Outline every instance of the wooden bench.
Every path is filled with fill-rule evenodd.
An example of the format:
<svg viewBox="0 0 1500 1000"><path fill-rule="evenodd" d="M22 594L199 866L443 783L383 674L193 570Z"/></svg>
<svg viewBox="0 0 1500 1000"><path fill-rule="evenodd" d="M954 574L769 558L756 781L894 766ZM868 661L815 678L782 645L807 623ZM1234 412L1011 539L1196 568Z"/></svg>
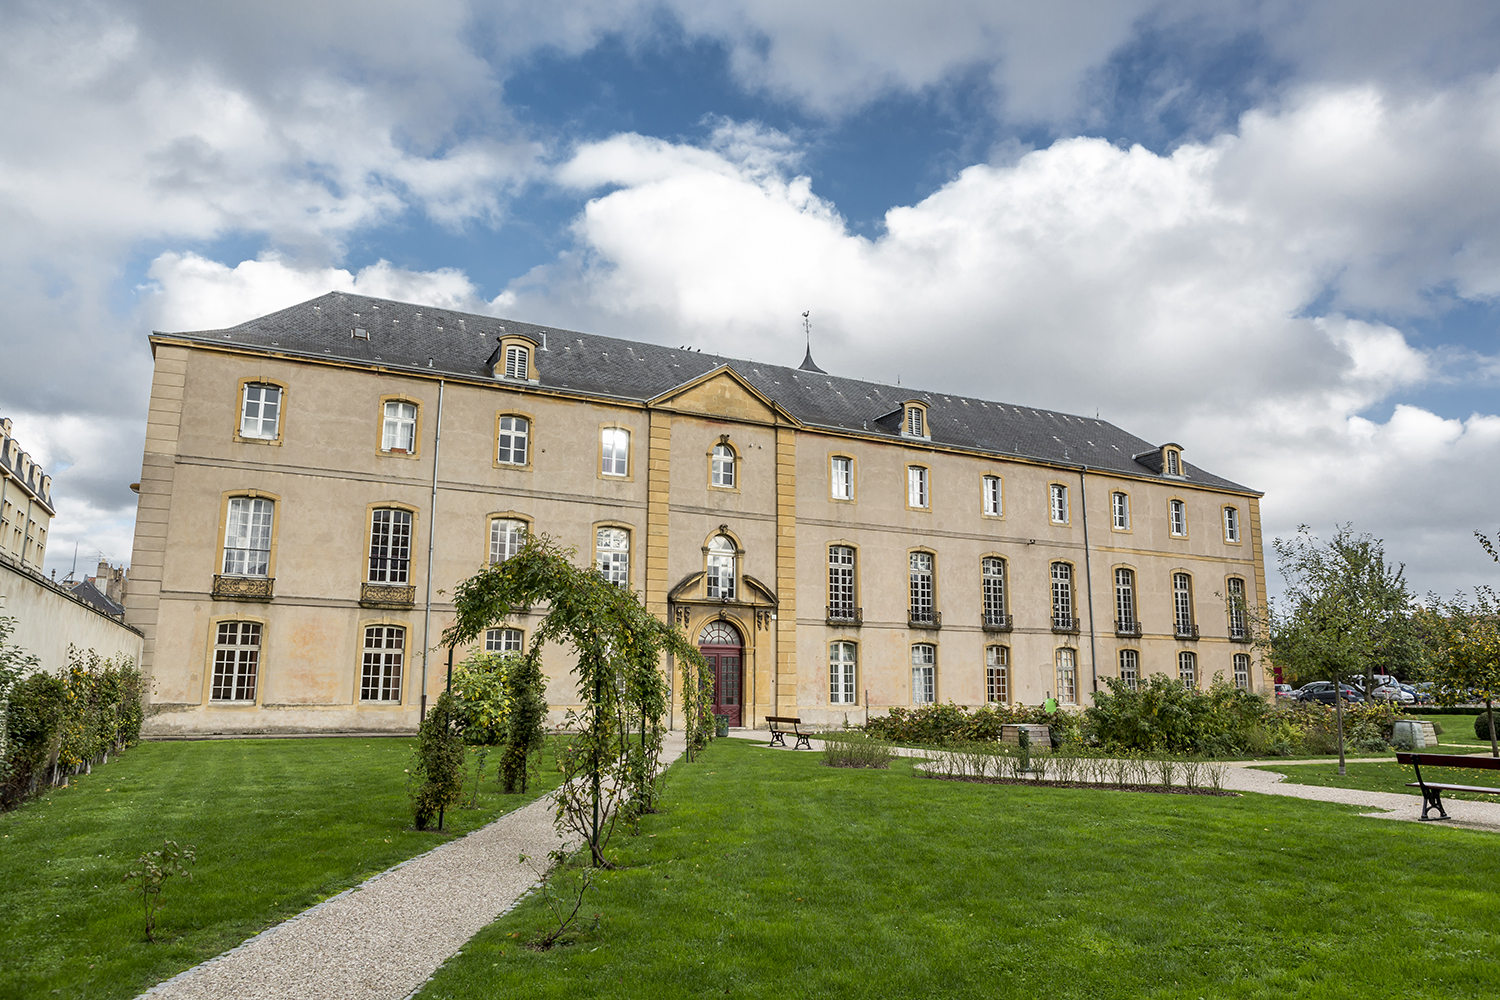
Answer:
<svg viewBox="0 0 1500 1000"><path fill-rule="evenodd" d="M1443 791L1453 791L1500 795L1500 787L1489 787L1427 782L1422 778L1420 766L1467 768L1483 770L1500 771L1500 758L1484 756L1469 756L1453 754L1434 754L1401 752L1396 755L1398 763L1412 765L1416 772L1417 782L1407 783L1407 787L1417 787L1421 789L1424 802L1420 820L1429 821L1449 818L1442 804L1441 797ZM1429 817L1428 813L1434 807L1440 812L1439 817Z"/></svg>
<svg viewBox="0 0 1500 1000"><path fill-rule="evenodd" d="M770 746L775 747L785 747L785 736L790 735L795 736L795 744L792 749L810 748L809 735L800 731L800 717L777 717L767 716L766 720L769 726L771 735Z"/></svg>
<svg viewBox="0 0 1500 1000"><path fill-rule="evenodd" d="M1049 752L1051 748L1050 731L1048 725L1032 724L1006 724L1002 726L1001 743L1014 747L1020 747L1020 737L1023 730L1027 735L1029 748L1034 752Z"/></svg>

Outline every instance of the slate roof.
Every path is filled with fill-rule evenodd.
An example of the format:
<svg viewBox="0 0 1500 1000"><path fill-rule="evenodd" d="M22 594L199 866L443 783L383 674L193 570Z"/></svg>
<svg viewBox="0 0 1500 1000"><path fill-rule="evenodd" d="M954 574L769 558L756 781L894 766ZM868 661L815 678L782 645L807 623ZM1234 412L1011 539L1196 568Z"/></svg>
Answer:
<svg viewBox="0 0 1500 1000"><path fill-rule="evenodd" d="M76 597L108 615L116 617L122 617L126 609L113 601L89 581L85 580L71 587L72 594Z"/></svg>
<svg viewBox="0 0 1500 1000"><path fill-rule="evenodd" d="M899 430L875 423L912 399L928 404L928 431L934 444L1141 476L1160 476L1159 463L1132 457L1159 447L1100 419L840 377L813 370L793 368L490 317L338 292L333 292L227 329L167 334L175 339L262 349L282 354L472 378L494 379L487 365L501 335L520 334L543 344L536 357L539 386L612 399L645 402L725 365L806 425L870 433L900 440ZM1185 480L1194 484L1256 494L1254 490L1184 462ZM367 332L368 340L352 336L355 328Z"/></svg>

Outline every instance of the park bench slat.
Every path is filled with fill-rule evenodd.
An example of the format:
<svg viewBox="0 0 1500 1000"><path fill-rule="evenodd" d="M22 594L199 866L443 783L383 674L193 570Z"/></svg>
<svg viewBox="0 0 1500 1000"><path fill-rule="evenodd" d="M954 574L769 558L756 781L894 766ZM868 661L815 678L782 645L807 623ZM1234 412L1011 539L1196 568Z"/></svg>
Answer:
<svg viewBox="0 0 1500 1000"><path fill-rule="evenodd" d="M766 720L769 726L771 734L770 746L774 747L778 746L785 747L785 737L789 733L795 737L794 749L810 748L809 735L800 730L800 717L766 716ZM790 730L780 727L791 726Z"/></svg>
<svg viewBox="0 0 1500 1000"><path fill-rule="evenodd" d="M1413 766L1418 781L1407 786L1421 788L1424 802L1420 819L1424 821L1449 818L1440 799L1443 791L1458 791L1482 794L1500 795L1500 787L1489 787L1427 782L1423 779L1420 768L1424 763L1430 767L1444 767L1486 770L1500 770L1500 758L1451 754L1434 754L1401 752L1396 755L1399 764ZM1431 819L1428 814L1433 807L1437 809L1440 815Z"/></svg>

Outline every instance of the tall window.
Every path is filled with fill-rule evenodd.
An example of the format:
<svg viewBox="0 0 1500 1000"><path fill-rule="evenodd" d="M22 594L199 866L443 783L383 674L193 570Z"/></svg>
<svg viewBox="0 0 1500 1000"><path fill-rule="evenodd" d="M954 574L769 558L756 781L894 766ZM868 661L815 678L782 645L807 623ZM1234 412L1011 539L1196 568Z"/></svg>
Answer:
<svg viewBox="0 0 1500 1000"><path fill-rule="evenodd" d="M1071 631L1075 628L1072 576L1072 565L1062 562L1056 562L1051 564L1052 600L1052 626L1054 630Z"/></svg>
<svg viewBox="0 0 1500 1000"><path fill-rule="evenodd" d="M1066 485L1060 484L1050 484L1050 506L1051 522L1059 524L1067 524L1069 519L1068 490Z"/></svg>
<svg viewBox="0 0 1500 1000"><path fill-rule="evenodd" d="M417 407L411 403L399 401L385 402L384 411L382 442L382 450L390 452L410 454L415 450Z"/></svg>
<svg viewBox="0 0 1500 1000"><path fill-rule="evenodd" d="M496 518L490 521L490 563L498 563L504 561L518 552L524 543L527 530L527 524L520 520Z"/></svg>
<svg viewBox="0 0 1500 1000"><path fill-rule="evenodd" d="M1192 584L1190 576L1185 573L1175 573L1173 577L1173 599L1175 632L1178 637L1187 638L1195 637L1196 630L1194 627L1192 601Z"/></svg>
<svg viewBox="0 0 1500 1000"><path fill-rule="evenodd" d="M1180 453L1174 449L1167 449L1166 454L1166 467L1167 475L1173 476L1177 476L1181 475Z"/></svg>
<svg viewBox="0 0 1500 1000"><path fill-rule="evenodd" d="M281 399L281 390L278 386L258 383L244 383L240 431L240 437L267 440L275 440L278 436L279 415Z"/></svg>
<svg viewBox="0 0 1500 1000"><path fill-rule="evenodd" d="M266 499L234 496L229 502L224 549L223 575L266 577L268 573L274 511L274 503Z"/></svg>
<svg viewBox="0 0 1500 1000"><path fill-rule="evenodd" d="M1008 624L1006 609L1005 561L998 557L984 557L981 563L982 579L983 625L1003 627Z"/></svg>
<svg viewBox="0 0 1500 1000"><path fill-rule="evenodd" d="M982 482L982 510L985 515L999 517L1003 515L1003 505L1002 482L1000 477L985 475Z"/></svg>
<svg viewBox="0 0 1500 1000"><path fill-rule="evenodd" d="M219 622L215 640L213 673L210 696L213 701L255 701L262 626L258 623L241 621Z"/></svg>
<svg viewBox="0 0 1500 1000"><path fill-rule="evenodd" d="M1195 688L1197 678L1196 655L1193 651L1179 651L1178 658L1179 680L1186 688Z"/></svg>
<svg viewBox="0 0 1500 1000"><path fill-rule="evenodd" d="M624 528L606 527L596 531L596 565L598 570L610 583L623 588L629 588L629 534Z"/></svg>
<svg viewBox="0 0 1500 1000"><path fill-rule="evenodd" d="M523 651L524 643L524 636L520 629L508 628L488 629L485 634L485 652L490 653L519 653Z"/></svg>
<svg viewBox="0 0 1500 1000"><path fill-rule="evenodd" d="M1135 579L1133 571L1127 568L1116 568L1115 573L1116 629L1119 633L1133 634L1138 631L1136 612Z"/></svg>
<svg viewBox="0 0 1500 1000"><path fill-rule="evenodd" d="M935 646L923 643L911 646L912 680L912 701L916 704L930 704L935 702Z"/></svg>
<svg viewBox="0 0 1500 1000"><path fill-rule="evenodd" d="M830 495L832 499L845 500L852 500L854 496L854 486L853 459L845 456L833 456L830 461L831 465L830 472Z"/></svg>
<svg viewBox="0 0 1500 1000"><path fill-rule="evenodd" d="M1129 495L1123 492L1114 492L1111 497L1112 523L1114 530L1130 530L1130 518Z"/></svg>
<svg viewBox="0 0 1500 1000"><path fill-rule="evenodd" d="M832 643L830 647L830 704L855 704L857 700L857 647L855 643L842 641Z"/></svg>
<svg viewBox="0 0 1500 1000"><path fill-rule="evenodd" d="M1187 521L1184 500L1173 499L1169 501L1170 515L1170 530L1172 535L1178 537L1185 537L1187 533Z"/></svg>
<svg viewBox="0 0 1500 1000"><path fill-rule="evenodd" d="M1121 649L1119 653L1119 675L1121 680L1129 690L1134 691L1138 689L1139 673L1139 651L1132 649Z"/></svg>
<svg viewBox="0 0 1500 1000"><path fill-rule="evenodd" d="M1004 646L989 646L986 650L986 699L989 703L1002 704L1009 704L1008 648Z"/></svg>
<svg viewBox="0 0 1500 1000"><path fill-rule="evenodd" d="M1239 513L1236 507L1223 507L1225 541L1231 543L1238 543L1240 539Z"/></svg>
<svg viewBox="0 0 1500 1000"><path fill-rule="evenodd" d="M1233 577L1226 580L1226 586L1230 639L1242 639L1246 637L1246 596L1244 579Z"/></svg>
<svg viewBox="0 0 1500 1000"><path fill-rule="evenodd" d="M828 618L837 621L852 621L856 618L855 585L856 552L852 546L833 545L828 549Z"/></svg>
<svg viewBox="0 0 1500 1000"><path fill-rule="evenodd" d="M379 625L366 627L365 632L361 684L361 701L400 702L400 690L405 640L405 627Z"/></svg>
<svg viewBox="0 0 1500 1000"><path fill-rule="evenodd" d="M923 624L931 624L934 620L934 556L930 553L913 551L910 555L910 596L909 617L912 622Z"/></svg>
<svg viewBox="0 0 1500 1000"><path fill-rule="evenodd" d="M1070 705L1077 703L1076 652L1073 648L1063 647L1057 649L1055 654L1057 689L1057 698L1060 703Z"/></svg>
<svg viewBox="0 0 1500 1000"><path fill-rule="evenodd" d="M512 345L506 348L505 377L523 380L529 379L529 348L522 346Z"/></svg>
<svg viewBox="0 0 1500 1000"><path fill-rule="evenodd" d="M529 431L529 420L525 417L506 415L498 419L498 435L497 462L502 464L525 465L528 459Z"/></svg>
<svg viewBox="0 0 1500 1000"><path fill-rule="evenodd" d="M1248 654L1238 653L1233 655L1233 674L1235 687L1242 690L1249 690L1250 658Z"/></svg>
<svg viewBox="0 0 1500 1000"><path fill-rule="evenodd" d="M412 517L410 512L398 509L377 509L372 512L368 579L369 583L403 585L409 582Z"/></svg>
<svg viewBox="0 0 1500 1000"><path fill-rule="evenodd" d="M906 409L906 433L913 436L922 437L926 436L924 414L922 408L913 406Z"/></svg>
<svg viewBox="0 0 1500 1000"><path fill-rule="evenodd" d="M602 432L601 473L607 476L626 476L628 472L629 431L621 428L604 428Z"/></svg>
<svg viewBox="0 0 1500 1000"><path fill-rule="evenodd" d="M929 490L928 469L920 466L908 466L908 506L918 508L927 508L929 504Z"/></svg>
<svg viewBox="0 0 1500 1000"><path fill-rule="evenodd" d="M736 593L736 574L735 569L736 549L733 541L723 535L717 535L710 539L706 570L706 596L711 599L734 600Z"/></svg>
<svg viewBox="0 0 1500 1000"><path fill-rule="evenodd" d="M735 453L728 445L720 444L713 447L711 462L711 484L716 487L731 488L735 486Z"/></svg>

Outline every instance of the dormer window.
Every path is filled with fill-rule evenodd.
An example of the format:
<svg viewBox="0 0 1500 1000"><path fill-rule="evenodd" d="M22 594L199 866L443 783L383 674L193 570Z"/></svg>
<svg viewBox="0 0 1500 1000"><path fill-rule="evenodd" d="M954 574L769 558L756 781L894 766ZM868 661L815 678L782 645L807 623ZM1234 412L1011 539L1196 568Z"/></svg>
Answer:
<svg viewBox="0 0 1500 1000"><path fill-rule="evenodd" d="M1183 475L1180 449L1173 446L1167 446L1163 448L1162 463L1163 474L1174 477L1179 477Z"/></svg>
<svg viewBox="0 0 1500 1000"><path fill-rule="evenodd" d="M505 377L523 380L528 380L529 374L530 348L519 345L510 345L506 347L505 360Z"/></svg>
<svg viewBox="0 0 1500 1000"><path fill-rule="evenodd" d="M499 343L487 362L496 377L515 381L536 383L539 377L535 352L540 343L533 337L508 333L498 338Z"/></svg>
<svg viewBox="0 0 1500 1000"><path fill-rule="evenodd" d="M925 436L925 421L923 411L918 407L913 406L906 409L906 430L909 435L920 437Z"/></svg>

